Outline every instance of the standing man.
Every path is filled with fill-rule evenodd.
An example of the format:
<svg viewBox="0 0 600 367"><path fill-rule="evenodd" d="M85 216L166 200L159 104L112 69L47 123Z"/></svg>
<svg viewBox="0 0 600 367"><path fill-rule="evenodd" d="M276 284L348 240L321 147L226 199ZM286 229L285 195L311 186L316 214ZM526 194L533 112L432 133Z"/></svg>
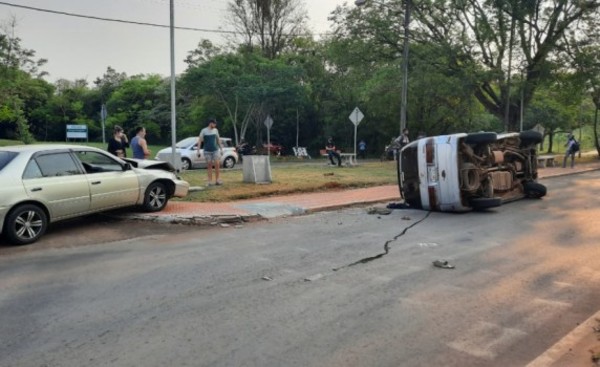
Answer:
<svg viewBox="0 0 600 367"><path fill-rule="evenodd" d="M148 159L152 152L148 149L147 142L145 138L146 134L146 130L143 126L138 126L135 131L136 133L130 144L133 154L133 158L142 159Z"/></svg>
<svg viewBox="0 0 600 367"><path fill-rule="evenodd" d="M207 163L207 171L208 177L207 186L212 186L212 170L214 165L215 171L216 185L222 185L222 182L219 177L220 175L220 157L223 149L221 143L218 129L216 128L217 124L216 120L212 118L208 120L208 126L202 129L199 135L198 142L198 157L201 157L202 153L201 148L204 142L203 151L204 157Z"/></svg>
<svg viewBox="0 0 600 367"><path fill-rule="evenodd" d="M410 142L409 136L409 132L408 128L404 128L406 129L403 129L402 134L400 137L400 142L399 140L400 145L400 149L406 145Z"/></svg>
<svg viewBox="0 0 600 367"><path fill-rule="evenodd" d="M338 167L341 167L341 158L340 154L336 151L336 147L332 137L329 137L325 148L329 158L332 165L335 165L333 158L336 157L338 162Z"/></svg>
<svg viewBox="0 0 600 367"><path fill-rule="evenodd" d="M358 145L359 155L360 158L363 159L366 157L366 143L362 138Z"/></svg>
<svg viewBox="0 0 600 367"><path fill-rule="evenodd" d="M571 168L574 168L575 154L579 149L579 145L575 138L573 134L569 134L568 140L566 144L565 145L567 146L564 158L562 168L566 168L567 161L570 155L571 159Z"/></svg>
<svg viewBox="0 0 600 367"><path fill-rule="evenodd" d="M397 160L401 149L410 142L409 136L409 132L408 128L404 128L401 135L394 141L394 160Z"/></svg>

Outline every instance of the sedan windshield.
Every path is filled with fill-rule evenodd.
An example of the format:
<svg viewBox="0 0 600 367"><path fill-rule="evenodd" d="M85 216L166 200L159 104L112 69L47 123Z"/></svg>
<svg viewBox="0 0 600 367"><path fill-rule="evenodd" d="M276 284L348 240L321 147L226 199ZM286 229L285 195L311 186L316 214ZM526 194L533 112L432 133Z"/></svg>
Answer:
<svg viewBox="0 0 600 367"><path fill-rule="evenodd" d="M176 148L185 149L196 143L198 138L196 137L190 137L180 141L176 144Z"/></svg>
<svg viewBox="0 0 600 367"><path fill-rule="evenodd" d="M18 155L18 153L5 151L0 151L0 171L11 161Z"/></svg>

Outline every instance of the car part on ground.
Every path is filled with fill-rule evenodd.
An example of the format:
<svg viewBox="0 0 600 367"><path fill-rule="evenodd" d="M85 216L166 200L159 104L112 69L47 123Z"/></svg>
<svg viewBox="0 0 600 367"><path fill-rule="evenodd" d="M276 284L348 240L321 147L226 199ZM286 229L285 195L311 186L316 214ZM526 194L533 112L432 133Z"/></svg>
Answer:
<svg viewBox="0 0 600 367"><path fill-rule="evenodd" d="M190 185L176 176L173 167L167 162L132 159L123 160L99 149L85 146L67 145L23 145L0 147L0 233L4 235L10 243L21 245L34 242L42 236L50 223L70 218L123 207L138 206L147 211L158 211L164 208L171 197L186 197Z"/></svg>
<svg viewBox="0 0 600 367"><path fill-rule="evenodd" d="M504 203L526 197L531 198L540 198L546 195L546 187L537 182L537 156L536 145L542 141L542 135L534 131L526 131L519 133L510 133L498 134L491 132L485 132L468 134L464 133L424 138L411 143L402 149L398 165L399 184L401 193L411 207L429 210L446 211L455 211L482 210L498 206Z"/></svg>

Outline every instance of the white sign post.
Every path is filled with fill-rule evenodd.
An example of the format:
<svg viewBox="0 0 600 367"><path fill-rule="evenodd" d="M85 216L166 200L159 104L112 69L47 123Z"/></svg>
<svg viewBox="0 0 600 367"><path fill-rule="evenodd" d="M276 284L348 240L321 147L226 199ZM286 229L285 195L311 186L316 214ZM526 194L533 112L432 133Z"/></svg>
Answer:
<svg viewBox="0 0 600 367"><path fill-rule="evenodd" d="M272 126L273 122L273 120L270 115L267 115L266 120L265 118L264 124L267 128L267 148L268 154L270 157L270 130Z"/></svg>
<svg viewBox="0 0 600 367"><path fill-rule="evenodd" d="M105 125L107 116L107 112L106 105L104 104L102 104L101 109L101 114L102 132L102 141L104 145L105 143Z"/></svg>
<svg viewBox="0 0 600 367"><path fill-rule="evenodd" d="M354 156L356 157L357 136L357 127L361 121L364 117L364 115L357 106L352 112L349 117L349 118L354 125Z"/></svg>

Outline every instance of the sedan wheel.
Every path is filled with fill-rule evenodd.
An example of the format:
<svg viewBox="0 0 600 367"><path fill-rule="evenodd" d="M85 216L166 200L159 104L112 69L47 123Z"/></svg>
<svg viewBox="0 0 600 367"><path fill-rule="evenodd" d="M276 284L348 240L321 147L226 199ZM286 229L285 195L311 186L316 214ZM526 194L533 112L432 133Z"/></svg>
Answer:
<svg viewBox="0 0 600 367"><path fill-rule="evenodd" d="M184 170L189 170L191 167L191 163L189 159L185 158L182 159L182 164L181 169Z"/></svg>
<svg viewBox="0 0 600 367"><path fill-rule="evenodd" d="M7 218L5 231L8 239L12 244L21 245L32 243L38 240L46 231L48 223L47 217L44 211L39 206L29 204L16 207Z"/></svg>
<svg viewBox="0 0 600 367"><path fill-rule="evenodd" d="M143 206L146 211L150 212L154 212L162 210L166 205L168 201L168 197L165 185L160 182L153 182L147 189L145 195L144 202Z"/></svg>
<svg viewBox="0 0 600 367"><path fill-rule="evenodd" d="M223 167L226 168L233 168L235 165L235 159L232 157L228 157L224 160L223 165Z"/></svg>

